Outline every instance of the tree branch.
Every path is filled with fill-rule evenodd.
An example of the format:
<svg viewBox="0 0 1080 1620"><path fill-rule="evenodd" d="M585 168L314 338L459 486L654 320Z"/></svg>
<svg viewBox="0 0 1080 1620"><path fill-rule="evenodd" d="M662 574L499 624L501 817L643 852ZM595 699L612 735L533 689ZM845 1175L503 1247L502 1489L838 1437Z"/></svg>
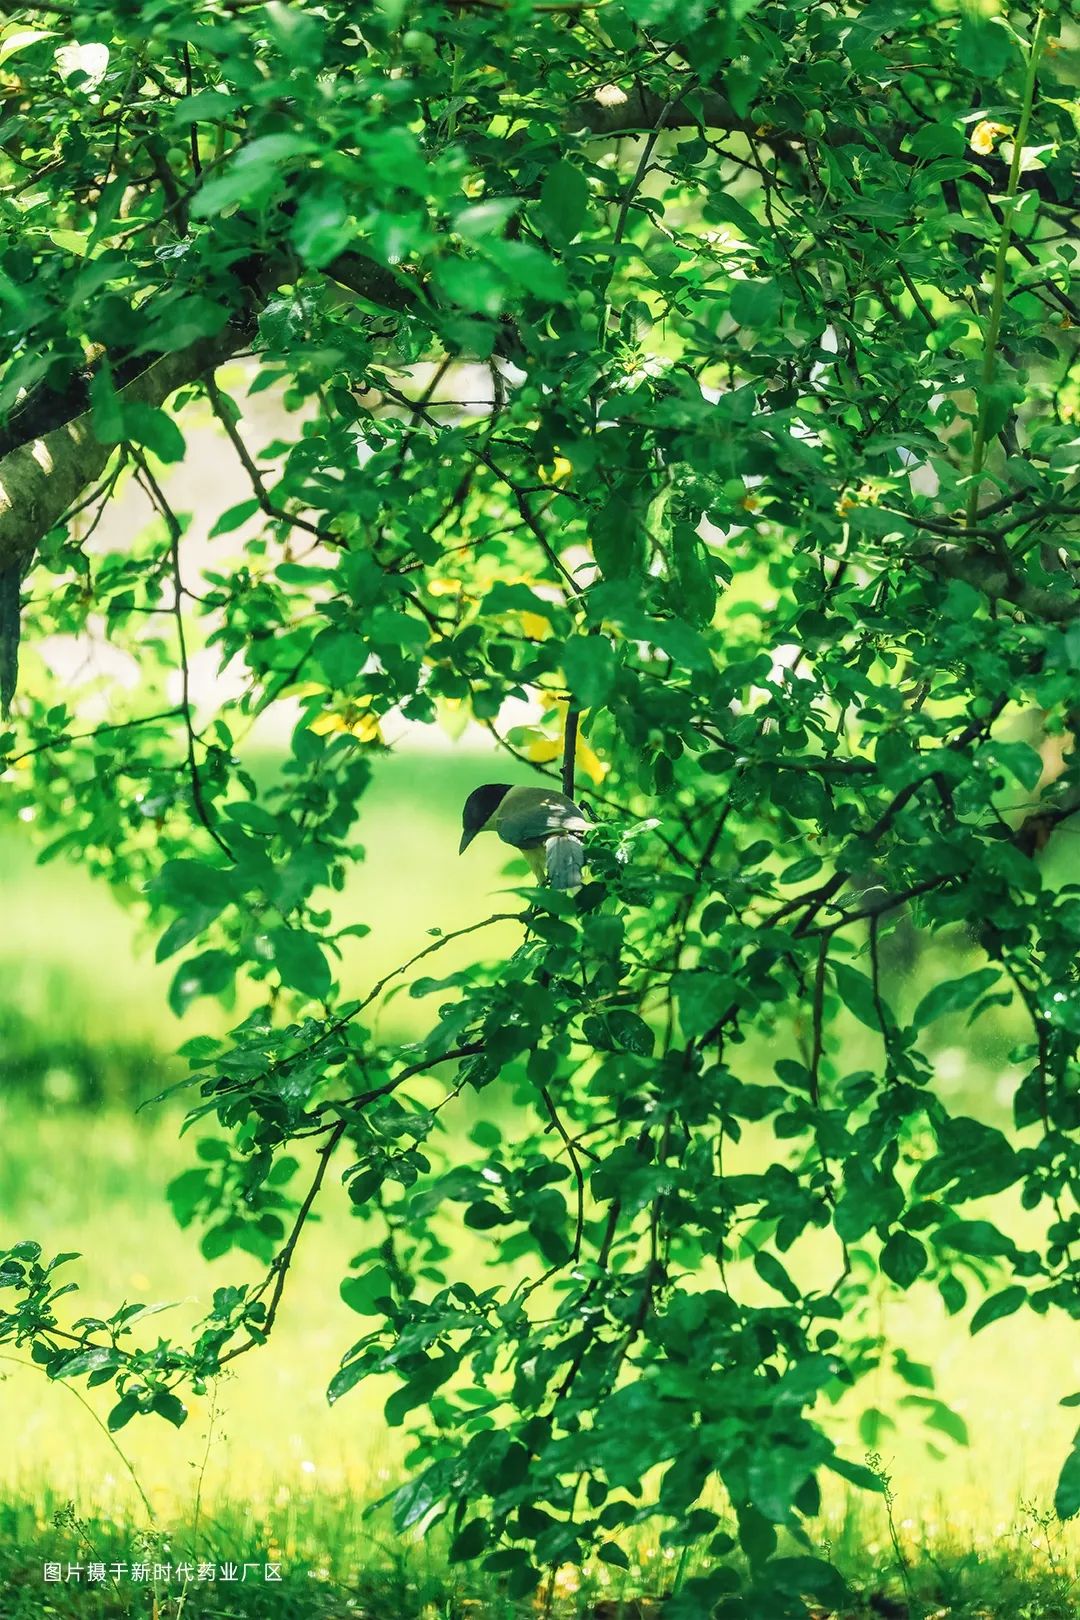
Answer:
<svg viewBox="0 0 1080 1620"><path fill-rule="evenodd" d="M27 565L41 539L53 528L91 482L101 474L116 445L103 443L94 436L91 411L85 410L71 420L14 449L0 459L0 568L8 563ZM213 339L202 339L154 362L117 393L121 403L139 403L157 408L182 385L192 382L240 348L251 334L247 328L231 327Z"/></svg>
<svg viewBox="0 0 1080 1620"><path fill-rule="evenodd" d="M970 584L990 599L1010 602L1028 616L1046 623L1061 624L1070 622L1080 614L1080 596L1075 578L1070 575L1071 591L1034 584L1003 564L1000 558L983 547L967 547L943 541L917 542L911 553L927 563L943 576Z"/></svg>

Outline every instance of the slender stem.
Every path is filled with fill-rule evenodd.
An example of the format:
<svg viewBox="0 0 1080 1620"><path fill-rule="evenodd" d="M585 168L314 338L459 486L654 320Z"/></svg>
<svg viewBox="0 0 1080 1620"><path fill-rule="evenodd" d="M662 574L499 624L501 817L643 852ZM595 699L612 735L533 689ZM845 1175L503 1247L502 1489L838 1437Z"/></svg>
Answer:
<svg viewBox="0 0 1080 1620"><path fill-rule="evenodd" d="M569 699L566 716L561 775L562 790L567 797L572 798L574 794L579 716L579 710L572 697Z"/></svg>
<svg viewBox="0 0 1080 1620"><path fill-rule="evenodd" d="M584 1222L585 1184L584 1175L574 1142L565 1129L550 1093L546 1087L540 1085L538 1089L553 1127L562 1139L570 1159L576 1186L576 1217L574 1242L570 1258L575 1263L580 1259Z"/></svg>
<svg viewBox="0 0 1080 1620"><path fill-rule="evenodd" d="M93 1407L73 1385L61 1379L56 1381L83 1406L93 1421L102 1432L130 1475L146 1510L151 1524L155 1523L156 1515L133 1465L111 1431L103 1421ZM22 1368L45 1374L45 1368L34 1363L24 1361L19 1357L3 1354L0 1358Z"/></svg>
<svg viewBox="0 0 1080 1620"><path fill-rule="evenodd" d="M100 736L149 724L159 721L182 717L184 711L179 706L171 709L133 718L126 721L107 723L89 731L74 734L60 733L17 754L0 758L0 768L14 765L25 759L61 746L88 739L96 740Z"/></svg>
<svg viewBox="0 0 1080 1620"><path fill-rule="evenodd" d="M1022 158L1034 101L1045 14L1039 11L1029 53L1020 119L1014 136L1012 157L1002 211L1001 230L996 253L991 303L988 319L979 389L978 412L972 455L970 487L967 500L966 519L970 527L978 516L978 497L986 451L987 425L990 403L990 390L994 377L1005 292L1005 279Z"/></svg>
<svg viewBox="0 0 1080 1620"><path fill-rule="evenodd" d="M164 520L169 538L170 558L174 589L172 611L176 627L177 643L182 684L180 708L185 728L187 747L187 763L194 809L198 820L214 842L232 862L234 858L231 848L214 826L205 798L196 755L196 736L193 719L193 707L190 686L190 670L183 611L184 587L182 581L180 561L181 526L178 519L168 502L140 449L132 444L132 452L139 466L140 480L148 491L152 503Z"/></svg>
<svg viewBox="0 0 1080 1620"><path fill-rule="evenodd" d="M320 1191L330 1160L337 1145L347 1128L348 1121L342 1120L333 1127L326 1141L318 1151L318 1164L316 1172L296 1216L292 1229L284 1246L275 1259L269 1273L252 1298L257 1301L272 1283L271 1299L265 1318L258 1332L222 1355L219 1360L219 1368L238 1356L264 1342L272 1330L295 1249L312 1207Z"/></svg>

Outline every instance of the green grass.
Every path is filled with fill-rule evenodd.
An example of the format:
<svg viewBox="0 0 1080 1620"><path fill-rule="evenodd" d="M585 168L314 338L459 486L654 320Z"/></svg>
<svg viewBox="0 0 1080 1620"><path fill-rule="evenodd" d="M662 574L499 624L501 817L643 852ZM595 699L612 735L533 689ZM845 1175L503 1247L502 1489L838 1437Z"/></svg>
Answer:
<svg viewBox="0 0 1080 1620"><path fill-rule="evenodd" d="M34 1504L10 1501L0 1507L0 1598L4 1620L37 1620L42 1614L108 1620L136 1617L249 1620L336 1620L356 1614L371 1620L521 1620L540 1611L558 1620L660 1620L672 1595L690 1596L709 1566L705 1551L693 1548L686 1560L651 1540L638 1543L627 1571L601 1566L553 1571L535 1597L514 1602L483 1571L447 1564L445 1539L437 1533L394 1537L380 1518L365 1515L351 1494L279 1495L260 1510L236 1495L153 1530L138 1520L93 1512L46 1489ZM1080 1592L1075 1565L1060 1542L1046 1543L1044 1524L1023 1515L992 1548L944 1534L933 1540L916 1530L898 1530L897 1539L860 1513L821 1525L824 1547L848 1584L851 1597L836 1609L807 1612L840 1620L1075 1620ZM204 1567L208 1564L249 1566L247 1581L207 1581ZM107 1579L87 1584L87 1564L105 1564ZM147 1580L133 1581L131 1565L147 1565ZM45 1581L45 1565L60 1565L60 1580ZM266 1582L266 1563L276 1565L281 1580ZM82 1580L66 1579L69 1565L82 1570Z"/></svg>

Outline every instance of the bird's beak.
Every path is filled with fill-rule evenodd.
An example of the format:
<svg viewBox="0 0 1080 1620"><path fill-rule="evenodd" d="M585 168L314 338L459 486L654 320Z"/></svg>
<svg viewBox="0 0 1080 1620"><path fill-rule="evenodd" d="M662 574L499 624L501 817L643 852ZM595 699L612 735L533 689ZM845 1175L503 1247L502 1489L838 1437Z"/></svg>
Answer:
<svg viewBox="0 0 1080 1620"><path fill-rule="evenodd" d="M469 830L467 829L463 832L459 847L459 855L463 853L472 841L475 836L475 830Z"/></svg>

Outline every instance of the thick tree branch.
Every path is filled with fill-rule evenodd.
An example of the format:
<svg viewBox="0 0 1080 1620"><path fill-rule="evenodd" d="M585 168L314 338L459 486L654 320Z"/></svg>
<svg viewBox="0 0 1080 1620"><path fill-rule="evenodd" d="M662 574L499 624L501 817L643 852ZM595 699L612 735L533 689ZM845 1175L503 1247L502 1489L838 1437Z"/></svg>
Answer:
<svg viewBox="0 0 1080 1620"><path fill-rule="evenodd" d="M737 115L726 97L716 92L704 90L691 97L670 102L663 96L638 85L618 94L623 99L615 100L609 96L602 101L594 97L578 102L567 116L567 124L573 129L584 129L597 136L617 137L656 134L663 128L698 127L731 131L752 132L754 127L751 121Z"/></svg>
<svg viewBox="0 0 1080 1620"><path fill-rule="evenodd" d="M1058 589L1033 583L1005 565L1001 557L980 546L970 547L943 541L922 541L912 546L912 554L927 563L940 575L970 584L990 599L1009 602L1033 619L1055 624L1069 623L1080 614L1080 595L1075 577L1070 574L1062 574L1064 588Z"/></svg>
<svg viewBox="0 0 1080 1620"><path fill-rule="evenodd" d="M0 460L0 566L16 563L25 567L39 542L102 471L116 446L103 444L94 436L91 413L86 410L70 421L11 451ZM249 338L247 329L231 328L213 339L203 339L158 359L118 392L121 402L160 406L172 393L222 362Z"/></svg>

